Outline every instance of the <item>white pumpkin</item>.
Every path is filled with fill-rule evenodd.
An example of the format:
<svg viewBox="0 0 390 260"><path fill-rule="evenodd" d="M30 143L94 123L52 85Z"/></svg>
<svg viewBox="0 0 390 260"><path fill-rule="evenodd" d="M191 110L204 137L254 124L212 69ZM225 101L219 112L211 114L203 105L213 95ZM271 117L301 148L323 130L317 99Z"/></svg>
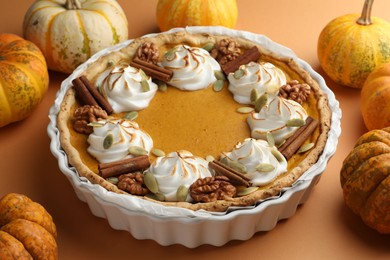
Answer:
<svg viewBox="0 0 390 260"><path fill-rule="evenodd" d="M54 0L48 1L42 0L38 0L31 5L24 18L23 29L24 37L37 45L41 50L46 58L49 69L66 73L71 73L75 68L101 49L111 46L128 39L128 23L124 12L119 4L114 0Z"/></svg>

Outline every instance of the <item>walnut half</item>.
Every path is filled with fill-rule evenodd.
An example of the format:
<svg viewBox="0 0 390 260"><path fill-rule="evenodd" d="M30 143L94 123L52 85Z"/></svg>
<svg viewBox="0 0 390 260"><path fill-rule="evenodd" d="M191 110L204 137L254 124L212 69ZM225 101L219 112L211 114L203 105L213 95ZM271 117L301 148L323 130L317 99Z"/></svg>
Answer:
<svg viewBox="0 0 390 260"><path fill-rule="evenodd" d="M124 174L119 176L119 181L117 185L119 189L126 191L131 194L134 195L145 195L151 192L149 190L145 185L144 182L144 174L140 172L134 172L136 173L132 173Z"/></svg>
<svg viewBox="0 0 390 260"><path fill-rule="evenodd" d="M103 119L107 118L107 114L106 111L97 106L84 105L84 106L78 108L74 111L73 116L74 118L73 127L76 132L83 134L89 134L93 132L93 127L88 125L89 123L98 121L98 119Z"/></svg>
<svg viewBox="0 0 390 260"><path fill-rule="evenodd" d="M279 96L281 96L284 98L293 100L301 104L305 101L310 94L310 87L308 84L304 83L300 83L296 80L293 80L282 86L279 90Z"/></svg>
<svg viewBox="0 0 390 260"><path fill-rule="evenodd" d="M212 202L218 200L228 200L232 198L236 193L236 188L231 184L226 176L217 176L211 177L201 178L194 182L190 187L190 194L194 201L199 202Z"/></svg>

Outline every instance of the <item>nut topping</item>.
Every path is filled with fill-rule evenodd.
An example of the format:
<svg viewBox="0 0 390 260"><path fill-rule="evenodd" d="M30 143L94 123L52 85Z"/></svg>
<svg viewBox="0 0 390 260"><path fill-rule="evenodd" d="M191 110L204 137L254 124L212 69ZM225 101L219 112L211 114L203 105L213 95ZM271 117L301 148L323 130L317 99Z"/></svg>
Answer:
<svg viewBox="0 0 390 260"><path fill-rule="evenodd" d="M130 194L137 195L145 195L149 193L150 192L144 183L144 174L140 172L135 172L137 173L132 173L124 174L119 176L119 181L117 185L119 189L129 192Z"/></svg>
<svg viewBox="0 0 390 260"><path fill-rule="evenodd" d="M215 46L211 51L211 56L217 60L221 65L226 64L226 63L235 59L242 54L240 47L240 46L236 41L229 39L223 39L218 42L217 42Z"/></svg>
<svg viewBox="0 0 390 260"><path fill-rule="evenodd" d="M293 100L301 104L306 100L310 93L310 87L308 84L304 83L300 83L296 80L293 80L282 86L279 90L279 96L281 96L284 98Z"/></svg>
<svg viewBox="0 0 390 260"><path fill-rule="evenodd" d="M236 188L231 184L226 176L217 176L211 177L201 178L194 182L190 187L190 194L193 199L197 202L212 202L218 200L230 200L236 193Z"/></svg>
<svg viewBox="0 0 390 260"><path fill-rule="evenodd" d="M87 124L92 123L98 121L99 119L103 119L107 118L107 114L106 111L97 106L84 105L84 106L77 108L74 112L73 117L74 115L74 120L73 127L76 132L83 134L87 134L87 135L93 132L93 127Z"/></svg>
<svg viewBox="0 0 390 260"><path fill-rule="evenodd" d="M145 41L147 42L143 42L137 50L136 55L136 57L143 61L144 61L155 64L156 65L158 61L159 55L159 53L158 49L153 42Z"/></svg>

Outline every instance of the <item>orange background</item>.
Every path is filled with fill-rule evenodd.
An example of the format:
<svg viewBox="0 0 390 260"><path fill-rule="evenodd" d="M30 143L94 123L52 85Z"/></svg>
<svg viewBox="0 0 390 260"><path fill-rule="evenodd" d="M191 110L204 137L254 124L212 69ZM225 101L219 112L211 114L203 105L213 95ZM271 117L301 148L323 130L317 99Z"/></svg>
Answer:
<svg viewBox="0 0 390 260"><path fill-rule="evenodd" d="M339 182L339 172L343 160L352 148L357 138L366 131L359 110L359 91L334 84L320 69L316 53L317 39L322 28L333 18L349 13L360 13L364 0L341 1L337 0L275 0L271 1L253 0L238 0L239 17L236 29L244 30L266 35L274 41L289 47L301 58L305 60L317 71L323 75L328 85L334 92L343 112L342 123L342 131L337 151L307 202L299 207L294 217L279 222L272 231L256 233L249 241L232 241L222 247L204 245L192 250L179 245L163 247L151 240L137 241L128 232L113 230L105 220L93 216L86 204L78 200L69 182L61 173L49 148L50 141L46 131L48 123L48 113L60 84L68 75L50 71L50 87L43 101L30 117L23 121L9 125L0 129L0 196L13 192L23 193L45 206L53 216L58 228L59 259L125 259L156 258L217 259L221 258L236 259L390 259L390 236L381 235L365 226L358 217L345 207ZM130 38L158 31L155 20L155 7L158 0L118 0L128 17ZM34 0L20 0L16 1L0 0L0 31L22 35L22 24L24 15ZM378 16L390 22L390 0L376 0L374 4L373 15Z"/></svg>

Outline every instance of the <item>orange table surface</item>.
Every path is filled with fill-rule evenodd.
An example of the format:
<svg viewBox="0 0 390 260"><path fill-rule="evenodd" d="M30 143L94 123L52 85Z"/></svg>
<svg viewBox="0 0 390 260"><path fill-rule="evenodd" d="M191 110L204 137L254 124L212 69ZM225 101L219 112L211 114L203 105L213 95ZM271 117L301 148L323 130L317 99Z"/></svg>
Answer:
<svg viewBox="0 0 390 260"><path fill-rule="evenodd" d="M180 245L162 246L151 240L136 240L127 232L112 229L106 220L94 216L86 204L78 200L71 185L58 168L57 161L51 153L49 147L50 140L47 134L48 113L61 83L68 75L50 71L50 84L49 89L43 100L31 116L20 122L0 128L0 196L13 192L23 193L42 204L53 216L58 229L59 259L66 259L153 259L181 258L192 259L350 259L390 259L390 237L378 233L365 226L344 204L339 181L339 173L343 160L352 148L357 138L367 130L364 126L359 107L360 91L337 85L328 78L321 69L317 57L317 40L320 32L329 21L336 17L349 13L360 13L364 1L316 0L238 0L239 18L235 28L268 36L274 41L291 48L299 57L305 60L318 72L323 75L328 85L334 92L342 110L342 132L336 153L330 161L321 179L304 205L300 206L293 217L279 222L272 231L256 233L249 241L232 241L221 247L204 245L192 250ZM118 0L128 17L130 38L159 31L155 19L155 8L158 0ZM20 0L16 1L0 0L0 31L22 35L22 26L24 15L34 0ZM390 22L390 0L375 0L373 14Z"/></svg>

